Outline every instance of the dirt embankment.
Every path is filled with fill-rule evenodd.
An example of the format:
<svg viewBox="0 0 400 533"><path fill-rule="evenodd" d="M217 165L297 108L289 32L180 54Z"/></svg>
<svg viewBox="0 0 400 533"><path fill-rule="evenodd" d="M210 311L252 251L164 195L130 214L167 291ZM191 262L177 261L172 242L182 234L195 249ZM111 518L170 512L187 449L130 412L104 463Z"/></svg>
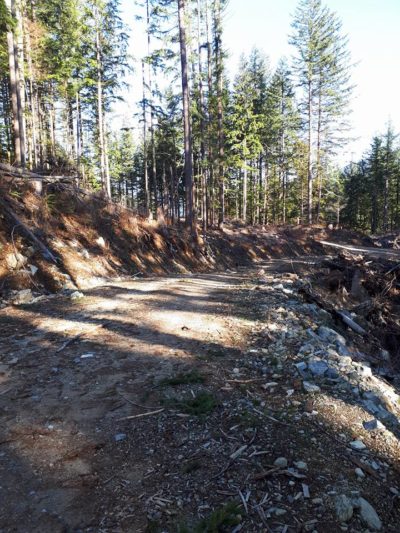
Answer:
<svg viewBox="0 0 400 533"><path fill-rule="evenodd" d="M194 243L183 227L172 227L164 223L147 221L136 216L133 212L113 204L107 204L101 198L78 196L69 190L56 190L54 185L47 185L47 189L39 196L28 184L2 183L0 190L0 198L50 251L57 261L49 260L15 220L3 208L0 214L0 298L8 298L11 291L31 290L35 292L55 292L64 289L86 289L97 285L106 279L136 275L163 275L171 273L199 272L248 265L270 258L293 257L306 254L319 255L324 253L323 247L317 242L326 238L358 244L365 244L363 237L354 233L330 232L320 228L285 227L247 228L239 224L228 224L223 231L210 231L200 239L200 243Z"/></svg>

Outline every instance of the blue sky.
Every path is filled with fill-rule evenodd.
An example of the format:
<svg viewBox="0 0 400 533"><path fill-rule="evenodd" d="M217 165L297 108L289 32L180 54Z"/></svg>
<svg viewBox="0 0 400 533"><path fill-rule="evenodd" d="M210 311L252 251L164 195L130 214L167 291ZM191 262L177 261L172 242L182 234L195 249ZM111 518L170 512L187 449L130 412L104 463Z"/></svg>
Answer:
<svg viewBox="0 0 400 533"><path fill-rule="evenodd" d="M343 29L349 38L349 46L355 66L353 74L353 81L356 85L352 105L353 113L351 119L353 127L352 135L358 139L350 143L339 159L343 162L348 161L353 155L356 159L368 148L372 135L383 131L390 118L396 131L400 132L400 0L329 0L325 2L331 10L335 11L343 21ZM292 51L287 42L292 16L298 3L297 0L230 0L226 11L224 23L224 45L229 55L227 66L232 76L235 74L240 55L249 52L254 45L260 48L270 59L273 68L281 56L285 55L290 58ZM122 0L124 21L132 28L131 52L137 57L143 52L143 30L133 17L133 0ZM129 92L129 100L140 98L140 69L136 67L136 74L130 80L132 86ZM123 109L128 113L133 112L134 106L126 105Z"/></svg>

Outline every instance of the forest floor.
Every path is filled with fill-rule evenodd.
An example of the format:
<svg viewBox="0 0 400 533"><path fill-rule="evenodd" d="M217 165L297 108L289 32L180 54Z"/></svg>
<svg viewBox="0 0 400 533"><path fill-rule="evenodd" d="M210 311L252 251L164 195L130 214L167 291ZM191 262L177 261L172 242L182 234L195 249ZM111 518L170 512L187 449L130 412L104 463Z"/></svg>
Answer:
<svg viewBox="0 0 400 533"><path fill-rule="evenodd" d="M373 358L377 346L336 322L330 313L305 299L304 289L317 285L327 257L306 257L273 259L222 273L175 274L158 278L113 281L85 291L74 300L69 293L49 295L29 305L7 305L0 313L0 338L2 357L0 380L1 433L0 438L0 532L62 532L277 532L312 531L322 533L381 531L398 532L400 521L400 418L399 381Z"/></svg>

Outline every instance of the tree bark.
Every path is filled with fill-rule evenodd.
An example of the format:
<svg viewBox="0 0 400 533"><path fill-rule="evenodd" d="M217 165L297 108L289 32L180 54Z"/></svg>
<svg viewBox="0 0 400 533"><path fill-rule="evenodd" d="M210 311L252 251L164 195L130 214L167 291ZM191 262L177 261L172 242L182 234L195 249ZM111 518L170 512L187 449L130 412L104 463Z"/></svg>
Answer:
<svg viewBox="0 0 400 533"><path fill-rule="evenodd" d="M182 86L183 108L184 136L184 147L185 163L184 168L186 196L186 224L191 230L193 235L197 237L197 230L194 209L193 167L192 158L192 142L190 112L190 104L188 78L187 40L186 35L185 10L185 0L178 0L178 14L180 42L181 76Z"/></svg>

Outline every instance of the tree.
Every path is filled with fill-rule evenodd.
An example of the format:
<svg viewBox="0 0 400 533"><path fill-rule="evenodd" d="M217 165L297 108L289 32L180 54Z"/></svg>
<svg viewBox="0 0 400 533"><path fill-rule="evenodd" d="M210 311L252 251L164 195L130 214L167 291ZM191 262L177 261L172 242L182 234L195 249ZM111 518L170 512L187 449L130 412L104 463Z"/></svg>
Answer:
<svg viewBox="0 0 400 533"><path fill-rule="evenodd" d="M292 24L293 31L289 42L295 47L294 70L297 76L297 84L301 91L300 109L303 116L308 149L307 169L308 179L308 221L310 225L313 220L313 182L316 177L318 186L317 217L319 218L322 186L321 179L322 153L328 155L337 146L343 144L343 135L346 125L344 119L348 110L349 99L351 94L349 54L347 50L347 39L342 33L342 24L338 17L318 0L301 0L297 8Z"/></svg>
<svg viewBox="0 0 400 533"><path fill-rule="evenodd" d="M186 36L186 23L185 0L178 0L178 11L179 33L181 68L182 98L183 102L184 145L184 155L185 161L184 170L186 194L186 223L191 230L193 235L197 235L196 215L194 209L193 165L192 160L193 155L190 110L189 84L188 79L187 37Z"/></svg>

